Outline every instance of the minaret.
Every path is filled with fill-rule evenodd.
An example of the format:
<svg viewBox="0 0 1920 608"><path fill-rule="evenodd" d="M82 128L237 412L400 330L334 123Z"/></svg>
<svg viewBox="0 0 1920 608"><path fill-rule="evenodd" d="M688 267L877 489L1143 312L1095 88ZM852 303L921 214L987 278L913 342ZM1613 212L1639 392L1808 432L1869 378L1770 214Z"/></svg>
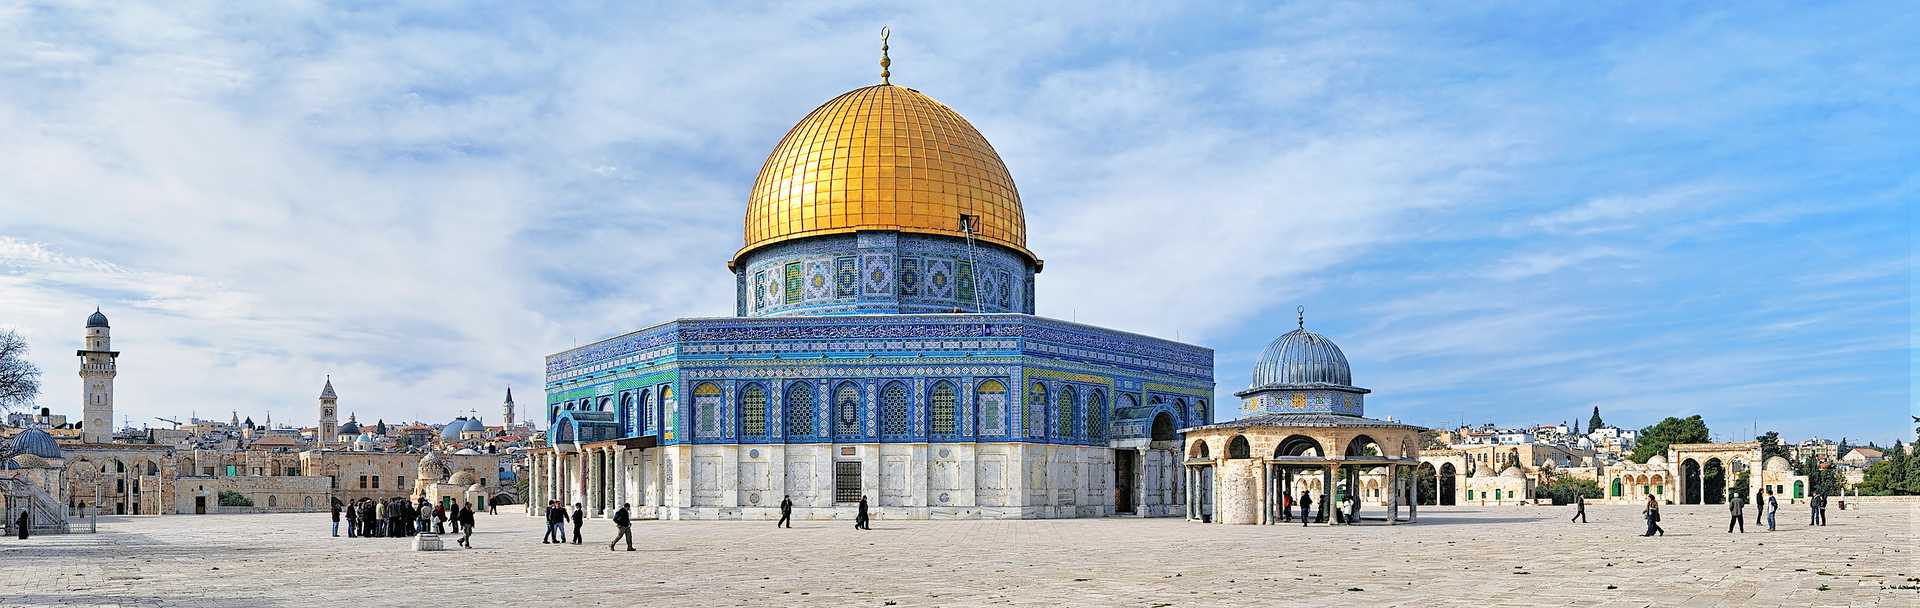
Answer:
<svg viewBox="0 0 1920 608"><path fill-rule="evenodd" d="M91 443L109 443L112 437L113 395L113 384L117 371L116 360L119 352L111 350L109 322L97 307L95 312L87 318L84 343L85 348L75 353L83 359L80 374L83 380L83 411L82 440Z"/></svg>
<svg viewBox="0 0 1920 608"><path fill-rule="evenodd" d="M328 375L324 386L319 396L319 427L316 433L317 443L321 446L327 446L333 443L338 429L336 425L337 397Z"/></svg>
<svg viewBox="0 0 1920 608"><path fill-rule="evenodd" d="M514 425L515 415L515 405L511 391L510 385L506 391L506 395L503 407L503 426L510 427Z"/></svg>

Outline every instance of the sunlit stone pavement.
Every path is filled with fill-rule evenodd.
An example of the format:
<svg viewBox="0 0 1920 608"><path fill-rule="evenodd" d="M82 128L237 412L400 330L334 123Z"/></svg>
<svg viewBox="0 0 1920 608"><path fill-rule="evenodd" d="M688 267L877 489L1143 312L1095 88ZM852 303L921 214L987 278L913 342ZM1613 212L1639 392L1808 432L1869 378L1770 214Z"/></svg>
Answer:
<svg viewBox="0 0 1920 608"><path fill-rule="evenodd" d="M1724 507L1667 507L1664 538L1642 539L1638 510L1621 506L1590 506L1591 524L1568 524L1569 509L1552 507L1426 508L1420 524L1385 527L1215 526L1174 520L876 521L871 532L854 531L847 522L798 522L793 530L776 530L770 522L636 522L640 552L608 552L611 523L590 520L584 546L541 545L539 520L518 514L482 515L473 551L411 552L407 540L330 538L326 514L181 516L102 519L99 533L0 540L0 606L595 606L951 606L955 605L1114 606L1920 606L1920 571L1915 552L1920 502L1832 512L1827 528L1808 528L1804 506L1782 510L1780 531L1726 535Z"/></svg>

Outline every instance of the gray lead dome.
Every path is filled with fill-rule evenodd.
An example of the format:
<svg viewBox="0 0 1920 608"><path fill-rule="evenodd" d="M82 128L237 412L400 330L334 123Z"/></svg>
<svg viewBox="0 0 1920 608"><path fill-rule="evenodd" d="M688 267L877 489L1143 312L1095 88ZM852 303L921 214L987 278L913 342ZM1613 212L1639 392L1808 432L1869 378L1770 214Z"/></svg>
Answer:
<svg viewBox="0 0 1920 608"><path fill-rule="evenodd" d="M1278 337L1267 346L1256 363L1250 389L1286 385L1326 384L1342 386L1352 386L1349 364L1343 353L1330 339L1302 327Z"/></svg>

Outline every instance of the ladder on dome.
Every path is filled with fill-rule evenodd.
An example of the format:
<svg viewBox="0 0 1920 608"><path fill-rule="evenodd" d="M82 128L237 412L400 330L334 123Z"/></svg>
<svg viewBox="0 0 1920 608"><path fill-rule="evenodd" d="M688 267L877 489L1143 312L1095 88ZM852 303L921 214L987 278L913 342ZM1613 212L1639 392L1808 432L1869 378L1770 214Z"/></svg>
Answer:
<svg viewBox="0 0 1920 608"><path fill-rule="evenodd" d="M980 290L978 278L980 271L975 254L975 240L974 223L976 216L965 214L960 214L960 225L965 237L968 253L970 274L969 278L973 304L973 313L978 314L982 313L979 294Z"/></svg>

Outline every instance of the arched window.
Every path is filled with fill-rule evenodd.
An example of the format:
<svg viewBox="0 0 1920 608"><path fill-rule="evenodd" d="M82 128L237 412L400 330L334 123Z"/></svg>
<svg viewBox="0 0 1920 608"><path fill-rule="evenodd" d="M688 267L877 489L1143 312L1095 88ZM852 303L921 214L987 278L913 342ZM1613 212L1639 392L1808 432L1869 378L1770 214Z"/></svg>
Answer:
<svg viewBox="0 0 1920 608"><path fill-rule="evenodd" d="M1211 419L1208 404L1205 400L1198 400L1195 404L1195 414L1198 419L1197 424L1202 425L1211 424Z"/></svg>
<svg viewBox="0 0 1920 608"><path fill-rule="evenodd" d="M713 438L722 436L720 431L721 425L720 420L723 401L722 389L718 385L709 382L696 385L693 391L694 423L694 437Z"/></svg>
<svg viewBox="0 0 1920 608"><path fill-rule="evenodd" d="M951 383L944 379L935 383L931 389L929 397L930 411L930 433L938 435L950 435L956 433L956 393Z"/></svg>
<svg viewBox="0 0 1920 608"><path fill-rule="evenodd" d="M786 433L788 437L808 437L814 435L816 413L814 412L815 398L812 385L807 382L796 382L787 387L783 406L786 420Z"/></svg>
<svg viewBox="0 0 1920 608"><path fill-rule="evenodd" d="M767 396L764 388L759 384L749 384L742 389L740 398L743 435L751 437L760 437L765 435L767 431Z"/></svg>
<svg viewBox="0 0 1920 608"><path fill-rule="evenodd" d="M1233 459L1245 459L1250 458L1250 445L1248 441L1244 436L1236 435L1230 441L1228 447L1228 458Z"/></svg>
<svg viewBox="0 0 1920 608"><path fill-rule="evenodd" d="M267 502L267 507L277 507L277 496L269 495Z"/></svg>
<svg viewBox="0 0 1920 608"><path fill-rule="evenodd" d="M629 435L639 432L638 422L634 410L634 395L630 392L622 392L618 413L619 419Z"/></svg>
<svg viewBox="0 0 1920 608"><path fill-rule="evenodd" d="M1108 418L1106 408L1106 399L1103 390L1097 389L1090 391L1087 402L1087 437L1096 440L1104 440L1108 434Z"/></svg>
<svg viewBox="0 0 1920 608"><path fill-rule="evenodd" d="M555 420L560 416L561 407L558 403L550 407L550 415L548 421L550 425Z"/></svg>
<svg viewBox="0 0 1920 608"><path fill-rule="evenodd" d="M894 381L889 383L881 390L880 401L881 431L884 436L904 436L910 433L910 418L908 390L903 382Z"/></svg>
<svg viewBox="0 0 1920 608"><path fill-rule="evenodd" d="M975 408L978 414L977 430L980 435L1006 435L1006 414L1007 392L1006 385L998 380L987 380L980 383L976 390Z"/></svg>
<svg viewBox="0 0 1920 608"><path fill-rule="evenodd" d="M1025 415L1024 419L1025 435L1030 438L1043 438L1045 434L1045 427L1048 392L1044 384L1035 381L1030 387L1029 395L1024 406Z"/></svg>
<svg viewBox="0 0 1920 608"><path fill-rule="evenodd" d="M1069 385L1061 387L1055 408L1056 414L1056 429L1055 436L1064 439L1070 439L1076 436L1075 416L1077 409L1078 394L1074 386Z"/></svg>
<svg viewBox="0 0 1920 608"><path fill-rule="evenodd" d="M309 508L313 507L313 496L306 496L303 501L305 507Z"/></svg>
<svg viewBox="0 0 1920 608"><path fill-rule="evenodd" d="M596 411L601 411L603 412L611 410L612 398L610 397L601 397L598 401L598 406Z"/></svg>
<svg viewBox="0 0 1920 608"><path fill-rule="evenodd" d="M652 391L648 389L642 389L637 400L639 420L635 428L637 432L644 433L653 426L652 417L655 408Z"/></svg>
<svg viewBox="0 0 1920 608"><path fill-rule="evenodd" d="M857 436L861 433L860 422L860 393L852 382L843 382L836 388L834 400L834 434L844 436Z"/></svg>

